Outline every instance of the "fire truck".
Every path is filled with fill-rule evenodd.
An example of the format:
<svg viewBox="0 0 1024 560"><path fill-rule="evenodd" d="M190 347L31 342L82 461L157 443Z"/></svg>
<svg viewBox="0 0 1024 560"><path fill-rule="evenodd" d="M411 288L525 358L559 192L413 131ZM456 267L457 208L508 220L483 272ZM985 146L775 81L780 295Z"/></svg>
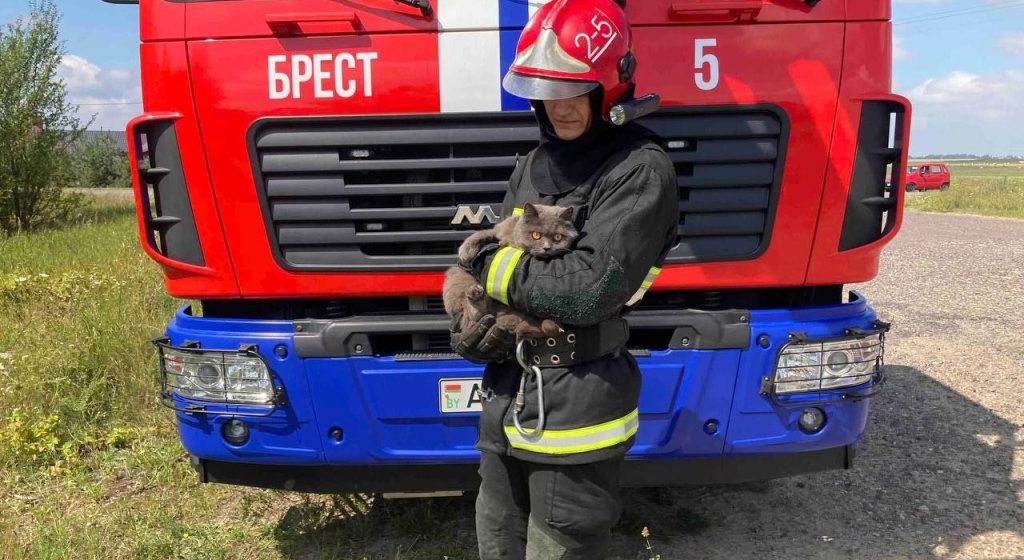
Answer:
<svg viewBox="0 0 1024 560"><path fill-rule="evenodd" d="M461 240L496 221L515 162L538 143L538 126L527 102L502 92L501 78L511 63L520 31L542 0L106 0L139 4L144 112L127 124L141 247L161 268L169 295L195 302L179 309L158 341L161 403L174 410L180 439L202 481L313 492L431 492L475 489L481 367L453 355L439 290ZM631 313L629 345L643 373L637 440L623 467L624 485L648 486L738 482L850 467L866 425L870 399L884 382L883 345L887 328L861 294L845 286L875 278L882 249L900 230L910 119L910 103L891 91L891 13L889 0L628 0L624 5L633 29L639 94L658 93L663 106L640 122L657 133L676 170L680 203L678 239L653 287ZM886 190L886 176L902 182Z"/></svg>

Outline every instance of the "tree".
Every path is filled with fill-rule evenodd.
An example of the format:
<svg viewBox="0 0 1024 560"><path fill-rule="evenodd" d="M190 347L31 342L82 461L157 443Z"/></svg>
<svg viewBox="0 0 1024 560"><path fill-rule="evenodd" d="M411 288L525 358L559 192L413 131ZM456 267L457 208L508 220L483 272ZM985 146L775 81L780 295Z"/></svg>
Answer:
<svg viewBox="0 0 1024 560"><path fill-rule="evenodd" d="M76 116L76 107L67 101L66 85L56 76L63 54L63 45L58 36L59 13L51 0L31 1L29 15L19 18L0 31L0 230L8 232L33 229L51 222L59 222L75 210L81 198L63 194L62 187L68 171L67 145L79 136L83 128Z"/></svg>
<svg viewBox="0 0 1024 560"><path fill-rule="evenodd" d="M73 155L76 183L83 187L131 187L130 163L125 155L119 150L117 143L108 135L99 135L93 139L82 139L74 146Z"/></svg>

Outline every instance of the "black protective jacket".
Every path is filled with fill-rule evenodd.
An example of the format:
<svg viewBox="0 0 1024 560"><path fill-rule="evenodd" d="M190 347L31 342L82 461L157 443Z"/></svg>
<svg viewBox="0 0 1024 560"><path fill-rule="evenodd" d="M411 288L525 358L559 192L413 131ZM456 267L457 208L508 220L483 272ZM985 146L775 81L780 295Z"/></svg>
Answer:
<svg viewBox="0 0 1024 560"><path fill-rule="evenodd" d="M676 241L679 213L678 189L673 164L648 130L631 124L630 133L617 135L620 145L613 149L604 148L601 162L589 176L566 192L552 192L550 186L537 186L537 149L529 154L514 170L503 206L503 216L512 215L527 202L574 207L576 224L581 234L571 252L546 260L493 247L481 251L471 266L491 296L533 316L552 318L568 329L617 320L647 290L668 250ZM511 403L518 388L521 369L514 360L487 365L483 388L494 390L491 400L484 402L477 449L505 454L544 463L582 464L623 455L633 444L638 423L637 408L641 376L632 355L622 350L570 367L547 367L543 369L547 418L545 435L540 442L523 442L512 427ZM536 383L532 378L527 388L527 405L521 416L525 428L536 425Z"/></svg>

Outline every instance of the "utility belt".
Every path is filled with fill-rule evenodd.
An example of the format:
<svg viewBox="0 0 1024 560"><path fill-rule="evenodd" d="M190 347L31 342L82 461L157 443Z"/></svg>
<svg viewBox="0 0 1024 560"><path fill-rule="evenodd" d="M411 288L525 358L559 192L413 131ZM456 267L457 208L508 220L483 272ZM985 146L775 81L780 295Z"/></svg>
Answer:
<svg viewBox="0 0 1024 560"><path fill-rule="evenodd" d="M524 355L522 360L528 365L542 368L549 367L565 367L588 362L609 354L616 354L624 348L629 336L628 322L619 316L591 326L566 328L565 332L557 336L527 340L523 346Z"/></svg>

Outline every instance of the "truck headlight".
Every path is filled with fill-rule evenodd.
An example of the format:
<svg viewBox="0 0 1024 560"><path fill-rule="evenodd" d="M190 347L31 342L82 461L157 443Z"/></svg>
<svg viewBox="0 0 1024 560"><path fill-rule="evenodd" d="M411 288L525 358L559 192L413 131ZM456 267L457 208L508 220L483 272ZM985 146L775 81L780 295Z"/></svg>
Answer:
<svg viewBox="0 0 1024 560"><path fill-rule="evenodd" d="M781 350L770 387L763 388L763 392L782 394L830 390L859 385L870 381L882 365L884 331L863 332L839 339L797 340L786 344Z"/></svg>
<svg viewBox="0 0 1024 560"><path fill-rule="evenodd" d="M158 342L164 393L172 392L187 399L224 403L266 405L275 403L277 395L266 363L255 352L224 351L174 347Z"/></svg>

